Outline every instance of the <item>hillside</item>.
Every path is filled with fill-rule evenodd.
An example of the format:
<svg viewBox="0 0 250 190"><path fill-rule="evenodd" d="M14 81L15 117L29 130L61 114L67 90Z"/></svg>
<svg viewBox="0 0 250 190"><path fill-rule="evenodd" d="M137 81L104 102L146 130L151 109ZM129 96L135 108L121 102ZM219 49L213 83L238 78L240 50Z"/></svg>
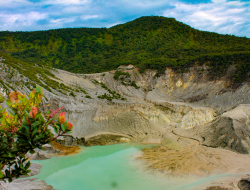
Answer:
<svg viewBox="0 0 250 190"><path fill-rule="evenodd" d="M74 91L88 94L85 90L75 85L67 86L54 75L50 70L54 70L52 68L29 63L18 60L7 55L1 52L0 53L0 92L7 94L11 91L21 91L27 93L32 90L38 85L42 87L47 91L55 95L69 95L74 96Z"/></svg>
<svg viewBox="0 0 250 190"><path fill-rule="evenodd" d="M94 73L108 71L116 68L121 65L134 64L142 73L146 69L158 69L157 77L165 71L166 67L170 67L179 72L187 72L191 66L207 64L210 68L210 76L213 78L224 76L227 70L230 65L237 65L237 69L232 74L232 79L236 82L241 82L247 78L248 72L245 71L250 69L250 39L245 37L239 37L208 32L201 31L194 29L189 26L177 21L173 18L169 18L154 16L149 17L142 17L130 22L109 28L74 28L29 32L0 32L0 51L8 54L15 58L28 62L43 65L50 66L76 73Z"/></svg>

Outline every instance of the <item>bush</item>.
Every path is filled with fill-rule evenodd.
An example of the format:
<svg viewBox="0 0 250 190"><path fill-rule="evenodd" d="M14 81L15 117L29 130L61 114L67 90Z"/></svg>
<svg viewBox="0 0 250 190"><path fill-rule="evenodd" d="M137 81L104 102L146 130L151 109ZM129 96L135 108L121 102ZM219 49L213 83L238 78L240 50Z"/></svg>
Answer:
<svg viewBox="0 0 250 190"><path fill-rule="evenodd" d="M138 85L134 82L136 81L132 81L130 85L136 87L134 88L138 89L141 87L137 86Z"/></svg>
<svg viewBox="0 0 250 190"><path fill-rule="evenodd" d="M93 79L92 82L97 85L98 84L100 83L95 79Z"/></svg>
<svg viewBox="0 0 250 190"><path fill-rule="evenodd" d="M92 98L90 95L86 95L85 98L87 98L92 99Z"/></svg>
<svg viewBox="0 0 250 190"><path fill-rule="evenodd" d="M30 161L26 158L25 154L29 152L32 154L35 153L34 149L37 148L42 149L43 145L50 142L60 136L70 132L72 128L72 124L66 121L65 113L59 113L60 112L62 108L55 110L49 110L44 117L40 111L39 113L39 104L41 103L43 96L41 87L38 87L30 93L28 98L19 92L10 92L9 99L5 101L9 109L9 113L6 109L0 109L0 180L7 180L11 182L13 178L18 178L22 175L26 175L29 173ZM57 135L54 137L49 128L50 125L52 127ZM4 101L3 97L0 94L0 104ZM60 117L55 117L58 112Z"/></svg>
<svg viewBox="0 0 250 190"><path fill-rule="evenodd" d="M77 97L76 96L72 90L69 95L73 97Z"/></svg>
<svg viewBox="0 0 250 190"><path fill-rule="evenodd" d="M119 70L115 72L114 77L115 80L118 80L121 75L125 75L126 77L130 77L131 75L127 72L123 72Z"/></svg>
<svg viewBox="0 0 250 190"><path fill-rule="evenodd" d="M112 101L112 99L120 99L122 98L120 94L115 91L113 91L106 86L103 82L99 83L101 84L101 87L108 91L111 95L104 93L106 94L98 96L98 98L105 99L110 100L108 101ZM123 100L126 100L126 98L123 98Z"/></svg>
<svg viewBox="0 0 250 190"><path fill-rule="evenodd" d="M113 97L108 94L104 93L103 95L98 96L98 98L102 99L106 99L110 101L112 101L113 98L111 98Z"/></svg>

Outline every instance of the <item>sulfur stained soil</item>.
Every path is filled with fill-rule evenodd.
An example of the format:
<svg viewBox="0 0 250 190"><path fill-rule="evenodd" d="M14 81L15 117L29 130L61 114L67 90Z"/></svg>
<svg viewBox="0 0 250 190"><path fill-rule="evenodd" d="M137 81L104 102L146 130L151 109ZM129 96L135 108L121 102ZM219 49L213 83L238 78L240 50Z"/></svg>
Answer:
<svg viewBox="0 0 250 190"><path fill-rule="evenodd" d="M56 155L68 155L75 154L79 152L80 148L79 146L68 146L62 145L54 141L53 141L49 144L51 144L53 149L56 149L62 152Z"/></svg>
<svg viewBox="0 0 250 190"><path fill-rule="evenodd" d="M179 150L170 149L165 146L161 146L152 148L147 148L143 150L143 155L139 159L145 160L149 168L161 171L173 175L178 175L182 176L192 174L190 175L206 176L214 174L233 173L241 173L250 171L250 161L249 163L250 156L241 154L227 150L223 149L216 148L212 148L200 145L198 141L190 139L185 138L186 146Z"/></svg>
<svg viewBox="0 0 250 190"><path fill-rule="evenodd" d="M218 186L211 186L205 189L206 190L231 190L229 188L225 188Z"/></svg>

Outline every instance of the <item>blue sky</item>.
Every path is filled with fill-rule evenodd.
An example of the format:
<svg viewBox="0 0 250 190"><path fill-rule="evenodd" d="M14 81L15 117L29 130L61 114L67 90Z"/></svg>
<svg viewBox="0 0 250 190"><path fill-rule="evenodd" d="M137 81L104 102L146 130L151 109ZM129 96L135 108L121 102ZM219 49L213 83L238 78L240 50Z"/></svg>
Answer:
<svg viewBox="0 0 250 190"><path fill-rule="evenodd" d="M173 17L177 20L189 25L194 28L202 30L216 32L224 34L232 34L238 36L246 36L250 38L250 2L247 0L164 0L0 0L0 31L29 31L53 29L57 28L80 27L109 27L130 21L142 16L148 16L155 15L169 17Z"/></svg>

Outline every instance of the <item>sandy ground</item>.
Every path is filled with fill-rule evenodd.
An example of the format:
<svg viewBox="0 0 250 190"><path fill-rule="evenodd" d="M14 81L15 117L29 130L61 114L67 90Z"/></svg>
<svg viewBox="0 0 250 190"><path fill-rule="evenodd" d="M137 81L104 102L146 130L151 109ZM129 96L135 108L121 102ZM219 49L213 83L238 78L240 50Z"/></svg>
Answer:
<svg viewBox="0 0 250 190"><path fill-rule="evenodd" d="M237 175L225 177L209 181L210 182L204 183L195 187L194 190L202 190L200 189L209 190L239 190L238 185L238 184L241 179L245 179L250 177L250 174L243 174L245 175L239 174ZM218 188L219 187L221 188Z"/></svg>
<svg viewBox="0 0 250 190"><path fill-rule="evenodd" d="M161 145L157 147L144 149L142 155L138 159L145 160L149 168L158 171L160 171L172 176L180 176L185 177L193 175L198 176L204 177L222 174L230 174L230 176L226 177L219 181L213 180L196 188L203 189L210 186L219 186L230 189L238 189L237 186L238 181L243 177L242 173L250 173L250 155L245 155L236 153L228 150L217 148L212 148L200 145L198 141L192 139L184 138L180 138L181 146L186 146L179 150L174 150ZM237 174L236 175L232 177L233 174Z"/></svg>
<svg viewBox="0 0 250 190"><path fill-rule="evenodd" d="M182 150L172 150L163 146L152 148L147 148L143 150L144 154L138 159L145 159L149 164L149 168L154 168L161 171L165 171L172 174L177 175L184 175L188 174L201 175L206 175L228 173L242 173L250 171L250 155L245 155L236 153L228 150L216 148L212 148L199 145L199 142L195 140L185 138L186 143L187 142L188 146Z"/></svg>

